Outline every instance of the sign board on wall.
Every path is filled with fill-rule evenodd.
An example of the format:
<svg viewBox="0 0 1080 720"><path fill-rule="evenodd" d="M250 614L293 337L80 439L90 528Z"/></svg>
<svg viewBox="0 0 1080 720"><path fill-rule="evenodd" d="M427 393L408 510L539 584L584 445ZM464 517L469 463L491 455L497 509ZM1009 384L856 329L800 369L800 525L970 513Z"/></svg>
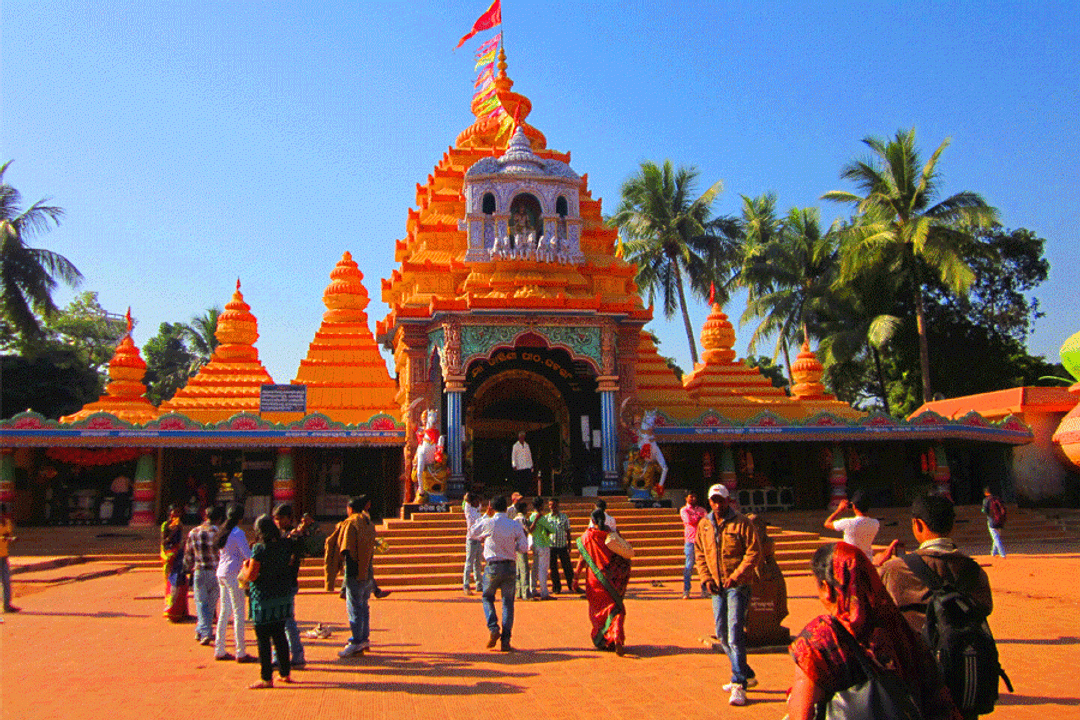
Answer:
<svg viewBox="0 0 1080 720"><path fill-rule="evenodd" d="M306 413L306 385L281 385L263 384L260 390L260 412L295 412Z"/></svg>

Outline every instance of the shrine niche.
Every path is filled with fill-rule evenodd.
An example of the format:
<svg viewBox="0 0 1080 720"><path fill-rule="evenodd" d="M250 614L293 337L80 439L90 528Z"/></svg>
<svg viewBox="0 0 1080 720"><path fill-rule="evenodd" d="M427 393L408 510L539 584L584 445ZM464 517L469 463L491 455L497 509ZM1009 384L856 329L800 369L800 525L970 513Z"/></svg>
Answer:
<svg viewBox="0 0 1080 720"><path fill-rule="evenodd" d="M465 261L511 260L567 264L579 263L584 257L580 248L581 226L579 195L581 179L566 163L556 159L544 159L534 154L524 130L520 126L510 142L506 153L499 157L483 157L466 171L463 190L467 203L467 215L459 226L467 232L469 249Z"/></svg>
<svg viewBox="0 0 1080 720"><path fill-rule="evenodd" d="M540 204L536 197L528 193L523 193L516 196L510 204L510 231L511 247L519 248L530 237L535 244L535 239L544 236L544 227L541 212Z"/></svg>

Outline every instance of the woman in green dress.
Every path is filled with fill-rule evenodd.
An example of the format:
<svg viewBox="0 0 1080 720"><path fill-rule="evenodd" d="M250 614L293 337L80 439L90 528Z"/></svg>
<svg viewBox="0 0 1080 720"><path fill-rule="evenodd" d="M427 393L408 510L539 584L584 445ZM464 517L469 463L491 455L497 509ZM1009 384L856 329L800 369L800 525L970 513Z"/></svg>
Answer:
<svg viewBox="0 0 1080 720"><path fill-rule="evenodd" d="M292 583L294 575L294 566L297 561L295 544L282 538L280 531L269 515L263 514L255 522L257 537L246 573L250 591L251 616L258 644L262 680L251 685L251 689L272 688L273 684L272 644L279 662L279 675L282 682L290 683L290 656L285 629L286 621L293 617L293 600Z"/></svg>

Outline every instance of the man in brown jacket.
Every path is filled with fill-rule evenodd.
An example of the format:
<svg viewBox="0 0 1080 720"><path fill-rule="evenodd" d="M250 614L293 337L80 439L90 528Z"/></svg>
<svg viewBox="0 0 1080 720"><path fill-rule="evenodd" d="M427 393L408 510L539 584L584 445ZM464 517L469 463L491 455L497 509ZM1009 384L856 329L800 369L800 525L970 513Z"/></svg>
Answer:
<svg viewBox="0 0 1080 720"><path fill-rule="evenodd" d="M344 569L343 585L345 590L351 636L346 646L338 653L339 657L345 658L361 653L370 646L370 630L369 602L372 591L371 565L374 552L376 536L374 525L369 514L371 502L366 495L351 498L347 506L347 518L337 532L339 553Z"/></svg>
<svg viewBox="0 0 1080 720"><path fill-rule="evenodd" d="M758 683L746 659L745 624L754 570L762 556L761 541L752 522L745 516L735 510L728 490L723 484L715 484L708 490L709 501L712 511L699 522L695 544L696 568L702 587L711 593L716 629L716 636L731 663L731 681L722 688L730 692L729 705L744 705L746 701L746 689Z"/></svg>
<svg viewBox="0 0 1080 720"><path fill-rule="evenodd" d="M950 537L955 519L953 503L943 495L928 495L916 499L912 505L912 533L920 544L916 552L931 570L944 579L952 582L955 588L967 594L988 616L994 607L988 576L976 561L960 552ZM926 606L931 594L930 590L911 570L902 558L893 558L885 563L880 570L883 583L913 629L921 635L925 622Z"/></svg>

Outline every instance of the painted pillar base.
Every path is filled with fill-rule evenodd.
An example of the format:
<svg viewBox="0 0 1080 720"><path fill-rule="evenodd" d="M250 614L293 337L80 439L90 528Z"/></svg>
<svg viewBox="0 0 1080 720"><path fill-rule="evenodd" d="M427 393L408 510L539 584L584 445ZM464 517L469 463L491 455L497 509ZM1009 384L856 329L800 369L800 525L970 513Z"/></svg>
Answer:
<svg viewBox="0 0 1080 720"><path fill-rule="evenodd" d="M155 477L155 454L153 450L146 450L138 459L135 473L132 508L132 513L129 525L133 527L151 527L157 525L154 510L156 495L154 483Z"/></svg>
<svg viewBox="0 0 1080 720"><path fill-rule="evenodd" d="M838 507L841 501L847 498L847 478L845 460L841 447L837 445L831 449L831 467L828 481L831 488L829 504L829 509L834 510Z"/></svg>
<svg viewBox="0 0 1080 720"><path fill-rule="evenodd" d="M7 503L13 503L15 495L14 488L15 470L14 457L14 448L0 448L0 502Z"/></svg>
<svg viewBox="0 0 1080 720"><path fill-rule="evenodd" d="M278 448L273 485L273 499L275 504L286 503L292 504L295 502L296 492L293 463L291 448Z"/></svg>
<svg viewBox="0 0 1080 720"><path fill-rule="evenodd" d="M939 444L934 447L935 467L933 477L936 487L938 493L952 499L951 490L951 474L946 455L943 446Z"/></svg>

